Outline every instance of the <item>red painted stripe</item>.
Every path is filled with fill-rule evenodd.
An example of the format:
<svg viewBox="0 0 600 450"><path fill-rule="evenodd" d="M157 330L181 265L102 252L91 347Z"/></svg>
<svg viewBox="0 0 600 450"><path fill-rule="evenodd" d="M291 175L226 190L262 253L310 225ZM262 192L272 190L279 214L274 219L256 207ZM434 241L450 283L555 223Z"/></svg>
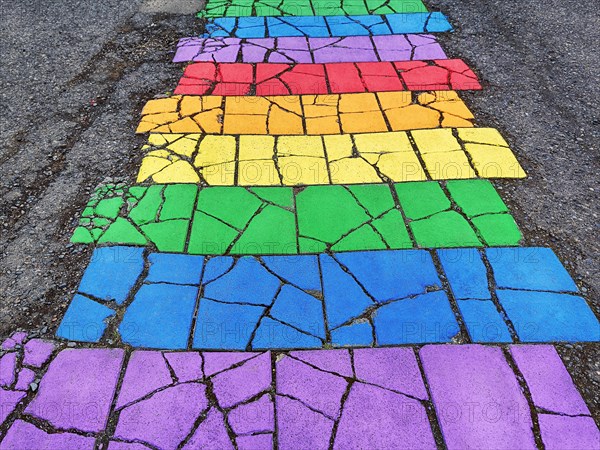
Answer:
<svg viewBox="0 0 600 450"><path fill-rule="evenodd" d="M477 90L482 88L477 77L464 61L457 59L426 61L300 64L284 64L262 63L257 64L204 62L191 64L187 67L175 91L176 94L195 95L222 95L226 96L241 95L285 95L396 91L409 90L413 91L434 90Z"/></svg>

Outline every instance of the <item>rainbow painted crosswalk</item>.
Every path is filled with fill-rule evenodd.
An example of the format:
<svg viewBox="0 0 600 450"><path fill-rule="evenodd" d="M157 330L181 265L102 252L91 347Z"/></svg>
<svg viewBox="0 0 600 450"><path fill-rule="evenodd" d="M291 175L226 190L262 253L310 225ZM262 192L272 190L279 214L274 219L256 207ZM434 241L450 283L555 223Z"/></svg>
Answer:
<svg viewBox="0 0 600 450"><path fill-rule="evenodd" d="M551 248L529 245L501 194L502 180L528 176L500 131L478 122L460 92L482 90L481 78L463 60L446 55L435 34L452 30L444 14L429 11L420 0L277 0L209 0L198 16L207 21L203 37L181 37L173 62L187 64L171 95L148 100L136 131L148 137L140 151L136 185L116 182L98 186L83 211L70 241L94 247L93 255L52 342L18 332L2 343L0 357L0 449L47 448L129 450L151 449L488 448L599 448L600 432L552 343L600 341L600 322Z"/></svg>

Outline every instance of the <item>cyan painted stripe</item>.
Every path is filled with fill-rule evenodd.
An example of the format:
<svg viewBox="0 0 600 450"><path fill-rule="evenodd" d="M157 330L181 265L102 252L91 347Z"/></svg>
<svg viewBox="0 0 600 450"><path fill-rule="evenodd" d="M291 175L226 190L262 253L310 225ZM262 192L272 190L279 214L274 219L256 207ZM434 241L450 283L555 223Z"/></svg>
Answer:
<svg viewBox="0 0 600 450"><path fill-rule="evenodd" d="M288 255L231 257L154 253L134 247L104 247L97 249L57 333L60 338L92 342L114 338L117 329L123 343L145 348L235 350L278 349L311 349L350 346L380 346L450 342L454 340L490 343L511 342L600 341L600 324L555 254L549 248L475 248L430 250L389 250L292 256Z"/></svg>
<svg viewBox="0 0 600 450"><path fill-rule="evenodd" d="M416 33L431 33L452 31L452 26L444 15L438 12L418 13L354 16L319 16L277 17L243 17L239 18L229 17L218 18L208 22L206 26L206 32L202 37L233 37L244 38L289 37L297 36L312 37L333 37L381 35Z"/></svg>

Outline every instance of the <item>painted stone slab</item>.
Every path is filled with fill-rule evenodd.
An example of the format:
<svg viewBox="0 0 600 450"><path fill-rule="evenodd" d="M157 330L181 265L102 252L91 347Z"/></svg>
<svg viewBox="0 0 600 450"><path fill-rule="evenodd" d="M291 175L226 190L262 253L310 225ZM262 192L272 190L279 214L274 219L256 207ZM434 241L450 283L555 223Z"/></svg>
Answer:
<svg viewBox="0 0 600 450"><path fill-rule="evenodd" d="M188 65L174 92L175 94L192 95L240 96L248 95L263 96L312 94L310 95L348 93L405 91L458 90L480 90L481 86L476 75L462 59L444 59L427 61L369 62L347 63L301 64L263 63L256 64L199 62Z"/></svg>
<svg viewBox="0 0 600 450"><path fill-rule="evenodd" d="M323 63L400 61L446 59L446 54L434 36L429 34L405 34L403 35L357 36L326 38L315 38L299 36L291 37L247 39L233 38L202 38L194 37L184 38L179 41L173 62L201 62L205 61L223 63Z"/></svg>

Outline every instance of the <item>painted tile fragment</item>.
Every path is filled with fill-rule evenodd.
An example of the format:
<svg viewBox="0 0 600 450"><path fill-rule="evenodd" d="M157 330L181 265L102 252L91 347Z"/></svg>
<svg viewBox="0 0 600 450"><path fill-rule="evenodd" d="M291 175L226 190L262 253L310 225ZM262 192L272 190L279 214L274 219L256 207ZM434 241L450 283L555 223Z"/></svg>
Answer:
<svg viewBox="0 0 600 450"><path fill-rule="evenodd" d="M228 416L229 421L234 432L238 435L238 446L240 438L244 443L246 438L257 437L250 434L255 432L265 433L263 436L269 444L269 449L272 445L273 438L271 434L274 432L274 406L270 394L265 394L258 399L249 403L243 403L233 409ZM250 416L254 420L247 420ZM270 383L270 376L268 380Z"/></svg>
<svg viewBox="0 0 600 450"><path fill-rule="evenodd" d="M374 319L377 341L382 345L388 345L414 343L443 342L450 342L460 331L446 294L439 291L437 292L430 292L381 307ZM415 321L412 317L418 317L420 321Z"/></svg>
<svg viewBox="0 0 600 450"><path fill-rule="evenodd" d="M222 372L233 367L238 367L241 363L259 355L261 353L241 352L229 352L225 353L215 352L209 352L201 354L204 362L204 374L208 377Z"/></svg>
<svg viewBox="0 0 600 450"><path fill-rule="evenodd" d="M473 163L475 170L484 178L521 178L525 176L525 172L508 146L498 131L494 129L488 129L483 132L472 133L465 129L461 129L457 134Z"/></svg>
<svg viewBox="0 0 600 450"><path fill-rule="evenodd" d="M0 387L11 387L15 383L16 379L16 374L17 354L13 352L0 356Z"/></svg>
<svg viewBox="0 0 600 450"><path fill-rule="evenodd" d="M73 299L69 308L63 317L63 319L57 331L57 336L65 339L86 342L97 342L103 335L107 327L107 320L115 315L115 310L103 304L81 294L77 294ZM103 277L102 272L91 271L94 277Z"/></svg>
<svg viewBox="0 0 600 450"><path fill-rule="evenodd" d="M548 292L497 290L498 299L505 309L508 316L514 324L518 337L525 342L535 342L560 341L575 342L598 341L600 337L600 323L583 298L577 295Z"/></svg>
<svg viewBox="0 0 600 450"><path fill-rule="evenodd" d="M326 136L217 136L196 134L150 134L148 144L143 149L145 153L138 175L138 182L150 180L156 183L199 183L218 186L236 185L245 186L351 184L388 182L421 181L429 178L436 179L466 179L479 177L462 145L456 138L440 141L434 138L440 130L429 129L406 132L384 132ZM364 127L365 119L350 109L340 122L336 119L333 128L316 112L314 118L306 117L307 127L326 128L332 132L344 131L349 125L355 128ZM98 236L111 219L102 218L91 222L94 199L84 213L83 225L87 229L77 228L75 236L78 242L91 242L91 235ZM475 219L482 233L497 226L509 230L512 224L500 215ZM118 229L136 242L142 239L121 224ZM388 123L394 123L396 110L402 110L393 106L385 112ZM434 159L429 158L427 148L435 142ZM193 188L189 188L190 201L186 204L186 211L192 208ZM487 133L486 128L474 128L475 132ZM416 143L420 159L412 143ZM374 94L354 94L362 96L371 96ZM175 247L172 243L161 247ZM450 135L456 130L447 129ZM345 116L351 117L350 125ZM96 195L111 196L100 192ZM389 102L395 106L399 102Z"/></svg>
<svg viewBox="0 0 600 450"><path fill-rule="evenodd" d="M457 300L457 305L463 317L466 328L473 342L485 343L483 342L503 343L512 342L512 336L506 323L506 319L491 300Z"/></svg>
<svg viewBox="0 0 600 450"><path fill-rule="evenodd" d="M244 254L296 253L295 215L292 207L271 202L247 189L235 187L225 188L218 187L201 190L194 215L187 251L191 253ZM273 187L269 189L276 195L280 194L292 198L292 188Z"/></svg>
<svg viewBox="0 0 600 450"><path fill-rule="evenodd" d="M208 20L204 37L270 38L283 37L315 37L381 36L395 34L418 33L430 33L451 31L452 27L445 16L437 11L428 13L412 13L369 15L314 16L246 17L218 17Z"/></svg>
<svg viewBox="0 0 600 450"><path fill-rule="evenodd" d="M220 63L323 63L356 62L399 61L445 59L446 55L434 36L426 34L395 34L379 36L354 36L330 38L292 37L252 39L229 38L200 38L194 37L184 38L179 41L173 62L199 62L212 61Z"/></svg>
<svg viewBox="0 0 600 450"><path fill-rule="evenodd" d="M317 135L410 130L421 128L454 127L472 127L473 116L455 91L433 91L416 95L411 92L389 92L350 94L259 97L182 96L178 95L168 98L150 100L142 111L142 117L137 132L221 134ZM449 139L460 152L460 146L450 132ZM209 111L204 110L205 105L216 110L216 114L206 115ZM212 102L203 101L210 98ZM443 143L442 147L451 143ZM436 152L444 151L436 148Z"/></svg>
<svg viewBox="0 0 600 450"><path fill-rule="evenodd" d="M360 380L362 375L353 376L347 352L339 351L295 352L277 363L277 383L279 419L285 421L279 435L280 443L285 448L292 447L300 431L296 426L313 423L316 418L311 411L320 411L325 417L320 420L322 425L310 428L323 434L309 437L313 447L318 448L329 442L332 422L339 422L333 448L359 448L370 445L382 448L400 444L434 449L435 445L424 409L419 402L399 394L357 381L350 384L341 376ZM367 371L372 362L380 370L400 370L416 368L414 356L397 361L378 359L379 353L369 353L362 351L362 363ZM288 423L287 409L295 411L294 423ZM330 387L325 398L318 388L324 384ZM414 413L408 421L404 415L407 408ZM424 388L417 368L418 386ZM333 406L341 404L341 411ZM369 420L364 419L367 410ZM302 404L307 406L303 413Z"/></svg>
<svg viewBox="0 0 600 450"><path fill-rule="evenodd" d="M10 337L4 340L0 346L0 350L13 350L22 344L28 333L22 332L14 332Z"/></svg>
<svg viewBox="0 0 600 450"><path fill-rule="evenodd" d="M488 285L488 275L486 267L479 252L472 249L445 249L436 251L450 285L454 296L458 300L491 300L491 294Z"/></svg>
<svg viewBox="0 0 600 450"><path fill-rule="evenodd" d="M176 385L155 393L148 398L125 408L121 411L114 436L120 439L142 442L158 448L176 448L186 437L193 428L195 422L208 407L208 401L206 397L206 386L199 383L189 383Z"/></svg>
<svg viewBox="0 0 600 450"><path fill-rule="evenodd" d="M510 215L509 210L492 184L484 180L474 180L458 181L450 180L446 186L452 197L465 215L471 219L479 236L490 246L512 245L521 240L522 236L514 220Z"/></svg>
<svg viewBox="0 0 600 450"><path fill-rule="evenodd" d="M316 95L365 92L455 90L477 90L482 89L477 77L463 61L456 58L426 61L370 62L310 64L260 63L256 64L200 62L188 65L174 93L187 95L240 96L248 95L265 96L315 94Z"/></svg>
<svg viewBox="0 0 600 450"><path fill-rule="evenodd" d="M117 408L122 408L127 405L138 401L152 392L171 384L173 381L165 357L158 352L148 351L136 351L132 353L128 362L128 369L125 374L116 405Z"/></svg>
<svg viewBox="0 0 600 450"><path fill-rule="evenodd" d="M536 449L533 433L531 416L522 413L529 411L529 406L521 391L517 380L499 348L487 347L475 345L462 345L460 346L426 346L419 351L444 439L448 449L468 448L507 448ZM493 415L494 420L487 420L488 415Z"/></svg>
<svg viewBox="0 0 600 450"><path fill-rule="evenodd" d="M19 391L15 391L0 389L0 405L2 405L0 408L0 425L4 423L4 422L8 417L15 409L18 404L22 400L26 397L26 392ZM3 442L7 441L5 439Z"/></svg>
<svg viewBox="0 0 600 450"><path fill-rule="evenodd" d="M8 431L0 446L4 450L22 450L30 447L34 442L37 449L56 449L61 448L65 449L70 448L74 448L82 450L91 450L95 448L95 438L67 432L55 433L48 433L30 423L21 420L17 420Z"/></svg>
<svg viewBox="0 0 600 450"><path fill-rule="evenodd" d="M18 374L17 381L15 385L15 389L21 391L27 391L36 378L36 373L32 370L28 368L22 368Z"/></svg>
<svg viewBox="0 0 600 450"><path fill-rule="evenodd" d="M110 408L115 391L124 355L123 351L119 349L69 349L61 351L51 363L39 386L39 391L34 399L25 409L25 413L49 422L55 427L65 429L76 429L86 432L99 432L104 429L107 424ZM89 380L84 385L81 380Z"/></svg>
<svg viewBox="0 0 600 450"><path fill-rule="evenodd" d="M153 186L149 187L141 186L126 187L122 185L105 185L97 189L84 210L80 224L73 234L73 242L90 243L95 241L100 243L119 241L136 245L146 245L152 241L160 251L183 251L188 228L197 194L198 188L192 185L175 185L168 187ZM139 249L122 248L123 254L111 255L108 248L98 261L103 269L118 272L122 270L129 275L118 280L115 286L96 286L95 280L89 279L91 295L109 299L111 294L118 303L123 302L122 289L135 282L136 274L142 269L139 265ZM102 205L109 203L116 206L106 215ZM127 211L127 217L118 217L123 211ZM103 292L108 289L116 292ZM87 283L85 276L82 282Z"/></svg>
<svg viewBox="0 0 600 450"><path fill-rule="evenodd" d="M242 350L246 349L256 325L266 308L258 306L219 303L206 299L202 299L199 306L197 323L194 332L193 347L209 349L231 349Z"/></svg>
<svg viewBox="0 0 600 450"><path fill-rule="evenodd" d="M181 366L189 357L194 361L199 356L202 360L211 361L212 366L221 365L221 370L213 376L214 369L206 371L206 379L202 374L194 381L174 381L164 375L164 365L132 364L130 358L121 393L134 389L142 394L143 400L126 407L121 411L115 434L116 438L139 441L161 448L196 448L200 445L216 445L220 448L234 448L225 427L230 427L237 439L247 434L273 431L273 414L268 412L268 402L251 402L238 406L241 402L245 402L271 387L270 357L268 353L259 356L248 354L240 358L234 358L243 354L220 354L200 355L196 353L168 353L171 358L176 354ZM161 388L156 384L140 389L139 378L158 379L159 372L164 381L158 384L166 386ZM209 383L220 405L210 406L207 388ZM164 356L158 352L144 352L146 357L159 362ZM223 408L231 410L226 420ZM255 412L253 416L245 415L251 411Z"/></svg>
<svg viewBox="0 0 600 450"><path fill-rule="evenodd" d="M208 0L203 10L197 14L199 18L221 17L266 16L323 16L371 14L406 13L428 12L426 6L419 0L392 0L385 2L379 2L367 0L356 0L349 2L340 2L340 4L326 3L310 0L234 0Z"/></svg>
<svg viewBox="0 0 600 450"><path fill-rule="evenodd" d="M311 409L300 401L284 396L278 396L276 403L278 430L278 441L280 448L284 448L288 449L297 448L298 442L302 442L306 449L325 449L329 448L329 441L334 424L333 420L318 412Z"/></svg>
<svg viewBox="0 0 600 450"><path fill-rule="evenodd" d="M593 418L589 417L573 417L545 414L539 414L538 418L540 429L540 433L546 449L551 450L559 450L567 448L590 449L597 448L600 444L600 432Z"/></svg>
<svg viewBox="0 0 600 450"><path fill-rule="evenodd" d="M548 248L533 247L516 249L504 248L493 248L485 250L497 281L497 296L507 315L514 325L516 333L523 342L574 341L598 341L600 337L600 323L583 298L574 282L555 254Z"/></svg>
<svg viewBox="0 0 600 450"><path fill-rule="evenodd" d="M408 348L383 348L375 352L368 349L354 349L354 367L357 379L366 383L371 384L422 400L429 400L413 350ZM401 378L397 375L402 372Z"/></svg>
<svg viewBox="0 0 600 450"><path fill-rule="evenodd" d="M506 207L488 180L455 180L447 183L446 190L439 182L411 182L394 185L394 194L388 184L312 186L296 191L289 187L248 188L238 187L201 187L183 184L135 186L119 194L123 200L133 191L143 196L139 202L130 202L120 212L120 216L103 222L102 228L92 228L98 243L155 245L158 250L203 254L293 254L318 253L325 250L340 251L413 248L460 247L491 245L518 245L521 235ZM125 223L144 229L152 219L154 227L166 229L164 234L149 234L141 243L119 225ZM180 218L161 220L168 205L181 209ZM94 216L82 218L80 226L71 240L78 243L79 230L95 220ZM91 202L91 206L103 194L112 199L113 192L100 187ZM296 143L285 142L279 144L292 154L306 150L290 148ZM166 197L171 190L189 193L189 197ZM109 316L110 310L92 312L90 316ZM89 310L88 299L81 298L82 309ZM481 225L483 220L489 220L494 226ZM167 228L175 219L180 226ZM175 246L165 244L167 240L179 243ZM408 232L408 227L414 237L414 243ZM150 207L146 199L153 200Z"/></svg>
<svg viewBox="0 0 600 450"><path fill-rule="evenodd" d="M420 246L434 248L475 246L483 244L490 245L517 245L521 239L521 233L505 205L491 183L485 180L452 180L445 185L451 196L446 195L441 185L434 183L404 183L395 185L400 204L410 222L410 228ZM453 201L457 207L452 209ZM470 219L470 224L463 217ZM488 222L494 224L488 226Z"/></svg>
<svg viewBox="0 0 600 450"><path fill-rule="evenodd" d="M188 450L200 448L231 449L235 448L228 434L224 421L223 412L213 408L208 411L205 418L195 430L192 436L182 448Z"/></svg>
<svg viewBox="0 0 600 450"><path fill-rule="evenodd" d="M426 292L441 288L441 284L432 261L424 252L395 251L393 252L373 252L338 254L335 259L324 255L320 257L323 274L324 290L326 310L330 329L334 332L340 328L361 323L370 325L370 335L375 336L378 344L397 344L409 342L447 342L458 331L455 319L448 302L447 298L443 292ZM353 345L351 341L345 341L338 335L335 344L340 345ZM434 329L440 327L444 330L436 333ZM428 328L432 328L432 333L427 332Z"/></svg>
<svg viewBox="0 0 600 450"><path fill-rule="evenodd" d="M420 402L396 393L361 383L355 383L352 387L346 401L335 439L335 448L343 449L350 448L392 448L396 447L409 448L436 449L436 445L424 406ZM369 420L364 420L365 411L369 411Z"/></svg>
<svg viewBox="0 0 600 450"><path fill-rule="evenodd" d="M489 261L497 280L498 289L551 291L558 292L578 292L578 288L558 258L551 249L541 247L511 248L491 249L487 250Z"/></svg>
<svg viewBox="0 0 600 450"><path fill-rule="evenodd" d="M311 186L296 194L297 219L300 253L318 253L328 249L335 251L367 249L406 248L412 246L401 215L398 211L388 186L382 184L366 186Z"/></svg>
<svg viewBox="0 0 600 450"><path fill-rule="evenodd" d="M254 357L246 360L241 364L213 376L212 381L214 392L220 407L229 409L247 401L270 389L272 381L271 378L271 356L269 352L265 352Z"/></svg>
<svg viewBox="0 0 600 450"><path fill-rule="evenodd" d="M164 355L171 371L171 377L174 373L175 379L179 382L187 382L197 380L203 378L203 364L204 360L200 354L195 352L189 352L185 353L177 352L172 352Z"/></svg>
<svg viewBox="0 0 600 450"><path fill-rule="evenodd" d="M90 264L96 268L88 275L84 274L78 290L83 294L105 301L114 301L118 304L122 304L143 270L143 260L142 255L143 249L134 247L119 247L117 250L110 247L106 247L95 253L94 258ZM113 280L113 283L107 284L93 276L98 273L103 273L103 279L109 278ZM95 211L98 216L103 217L101 207L104 200L100 202ZM105 201L111 201L114 199L108 199Z"/></svg>
<svg viewBox="0 0 600 450"><path fill-rule="evenodd" d="M554 347L550 346L536 346L514 345L510 347L510 352L529 389L534 404L539 413L538 418L542 440L546 448L550 449L571 448L596 448L600 443L600 433L585 403L579 394L571 378Z"/></svg>
<svg viewBox="0 0 600 450"><path fill-rule="evenodd" d="M279 395L293 398L297 400L334 421L338 421L341 411L341 401L348 387L348 382L342 377L331 372L326 372L310 366L300 361L287 357L278 362L276 366L278 375L276 388ZM323 390L320 386L327 386L327 391Z"/></svg>
<svg viewBox="0 0 600 450"><path fill-rule="evenodd" d="M24 353L23 364L39 368L47 362L55 348L55 344L51 342L34 338L25 343L24 348Z"/></svg>
<svg viewBox="0 0 600 450"><path fill-rule="evenodd" d="M20 403L25 400L28 392L32 389L32 385L38 376L38 372L42 369L55 350L56 346L54 342L35 338L30 340L26 332L16 332L3 341L0 347L0 426L6 421ZM4 448L1 443L0 448Z"/></svg>
<svg viewBox="0 0 600 450"><path fill-rule="evenodd" d="M349 352L345 350L337 349L338 350L318 351L298 351L290 352L289 355L294 358L311 366L316 366L317 368L326 372L330 372L345 377L352 377L354 372L352 365L352 361Z"/></svg>
<svg viewBox="0 0 600 450"><path fill-rule="evenodd" d="M176 349L186 347L188 336L190 332L194 310L198 293L198 288L191 286L184 286L160 283L142 286L129 306L118 329L124 341L135 346Z"/></svg>
<svg viewBox="0 0 600 450"><path fill-rule="evenodd" d="M148 273L146 277L146 281L153 282L160 282L187 285L193 285L198 283L202 277L204 266L204 257L190 257L178 254L164 253L154 253L149 256L150 266Z"/></svg>
<svg viewBox="0 0 600 450"><path fill-rule="evenodd" d="M260 448L261 449L263 448L267 450L271 449L273 446L273 437L269 434L256 434L254 435L240 436L236 438L236 443L238 444L238 448L242 450L252 450Z"/></svg>
<svg viewBox="0 0 600 450"><path fill-rule="evenodd" d="M590 415L589 410L579 395L571 378L554 347L542 345L538 346L519 346L515 345L510 347L510 352L523 376L531 394L534 404L539 408L550 413L569 415Z"/></svg>

